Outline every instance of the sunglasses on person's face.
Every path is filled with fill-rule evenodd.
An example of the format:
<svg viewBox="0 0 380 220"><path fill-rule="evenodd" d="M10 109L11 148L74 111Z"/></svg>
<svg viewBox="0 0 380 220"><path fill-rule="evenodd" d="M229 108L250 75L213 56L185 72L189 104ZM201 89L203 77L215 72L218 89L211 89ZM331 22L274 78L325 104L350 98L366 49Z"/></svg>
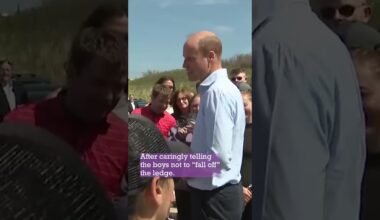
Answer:
<svg viewBox="0 0 380 220"><path fill-rule="evenodd" d="M326 19L333 19L335 16L336 11L338 10L339 14L345 17L351 17L357 8L358 8L367 4L365 3L360 4L362 5L356 6L355 6L347 4L342 6L338 8L332 7L326 7L321 9L320 12L322 16Z"/></svg>
<svg viewBox="0 0 380 220"><path fill-rule="evenodd" d="M243 79L243 77L239 76L237 77L231 77L231 80L234 81L238 80L239 81Z"/></svg>

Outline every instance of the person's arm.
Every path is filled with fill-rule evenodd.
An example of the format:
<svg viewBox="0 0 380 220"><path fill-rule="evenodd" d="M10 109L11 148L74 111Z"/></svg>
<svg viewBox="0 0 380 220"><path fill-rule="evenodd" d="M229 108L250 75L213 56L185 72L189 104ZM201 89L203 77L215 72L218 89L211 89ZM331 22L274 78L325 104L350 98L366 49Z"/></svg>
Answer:
<svg viewBox="0 0 380 220"><path fill-rule="evenodd" d="M254 114L253 160L254 164L253 180L254 189L262 193L263 199L257 202L262 202L263 220L273 220L277 219L288 220L323 220L326 178L326 171L330 156L328 138L330 131L330 124L333 120L334 108L333 88L334 82L324 81L320 74L321 68L303 57L294 55L294 51L280 45L271 45L267 47L258 48L258 55L254 60L255 69Z"/></svg>
<svg viewBox="0 0 380 220"><path fill-rule="evenodd" d="M233 111L233 104L230 102L228 97L220 91L214 90L205 95L205 102L201 102L207 105L204 107L205 111L205 115L206 121L205 125L206 127L206 143L210 149L209 153L213 153L217 154L220 159L221 163L221 167L225 169L230 169L230 163L232 159L232 144L234 124Z"/></svg>

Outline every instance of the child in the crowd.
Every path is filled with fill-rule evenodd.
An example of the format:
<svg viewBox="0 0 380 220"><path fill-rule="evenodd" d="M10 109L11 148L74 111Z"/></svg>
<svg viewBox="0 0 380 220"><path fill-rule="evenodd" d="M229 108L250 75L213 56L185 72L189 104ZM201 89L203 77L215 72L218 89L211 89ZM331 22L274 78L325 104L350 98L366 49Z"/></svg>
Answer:
<svg viewBox="0 0 380 220"><path fill-rule="evenodd" d="M378 199L380 195L380 117L380 51L370 50L356 50L352 53L355 66L357 71L359 84L361 92L364 112L365 112L366 124L366 133L367 155L366 169L363 181L362 210L362 220L380 219L380 214L378 211Z"/></svg>
<svg viewBox="0 0 380 220"><path fill-rule="evenodd" d="M252 220L252 197L253 199L252 190L252 152L253 148L252 143L252 137L253 129L252 131L253 114L252 91L243 91L242 95L246 117L246 126L244 134L244 142L242 166L241 170L243 190L243 196L245 205L242 220Z"/></svg>

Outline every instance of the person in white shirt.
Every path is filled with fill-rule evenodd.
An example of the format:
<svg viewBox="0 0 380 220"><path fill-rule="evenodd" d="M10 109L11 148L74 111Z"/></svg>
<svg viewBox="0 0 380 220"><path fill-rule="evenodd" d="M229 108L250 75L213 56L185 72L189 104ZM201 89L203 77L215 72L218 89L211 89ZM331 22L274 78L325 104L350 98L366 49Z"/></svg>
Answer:
<svg viewBox="0 0 380 220"><path fill-rule="evenodd" d="M16 106L16 104L15 95L13 91L12 80L12 63L8 61L4 61L1 65L1 83L3 91L6 97L7 101L9 105L10 110L13 110Z"/></svg>
<svg viewBox="0 0 380 220"><path fill-rule="evenodd" d="M136 104L135 103L135 99L133 95L131 93L128 98L128 112L130 113L137 108Z"/></svg>
<svg viewBox="0 0 380 220"><path fill-rule="evenodd" d="M6 114L14 109L19 105L27 103L26 102L26 94L22 86L20 85L14 84L12 80L13 72L13 63L7 60L3 60L1 61L0 62L0 81L1 85L0 96L0 122Z"/></svg>

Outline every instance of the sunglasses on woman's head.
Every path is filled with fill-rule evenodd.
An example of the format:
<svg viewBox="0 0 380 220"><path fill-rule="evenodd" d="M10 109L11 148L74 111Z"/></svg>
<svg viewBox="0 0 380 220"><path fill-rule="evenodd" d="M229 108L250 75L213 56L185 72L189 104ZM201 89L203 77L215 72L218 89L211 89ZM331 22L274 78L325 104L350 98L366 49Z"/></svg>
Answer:
<svg viewBox="0 0 380 220"><path fill-rule="evenodd" d="M338 10L339 14L345 17L349 17L352 16L355 10L360 7L366 5L366 3L362 3L361 5L357 6L346 4L338 8L332 7L325 7L320 10L321 15L326 19L333 19L337 10Z"/></svg>

